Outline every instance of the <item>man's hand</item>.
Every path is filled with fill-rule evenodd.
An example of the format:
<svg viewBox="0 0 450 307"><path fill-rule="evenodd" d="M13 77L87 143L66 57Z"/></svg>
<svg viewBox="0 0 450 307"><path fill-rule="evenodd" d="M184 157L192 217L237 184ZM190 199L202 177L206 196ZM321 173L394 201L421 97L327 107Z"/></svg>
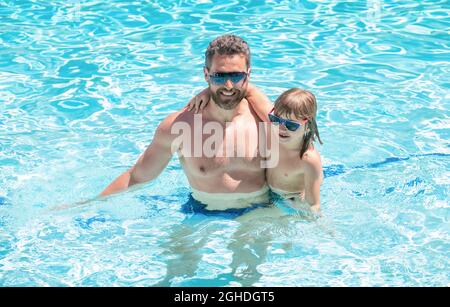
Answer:
<svg viewBox="0 0 450 307"><path fill-rule="evenodd" d="M55 212L59 211L66 210L87 205L95 201L102 201L106 200L106 197L102 197L98 196L92 199L89 199L81 201L71 204L65 204L57 206L52 207L46 210L49 212Z"/></svg>
<svg viewBox="0 0 450 307"><path fill-rule="evenodd" d="M190 100L186 107L188 111L194 110L195 113L197 113L205 108L209 102L210 98L210 92L209 88L206 88Z"/></svg>

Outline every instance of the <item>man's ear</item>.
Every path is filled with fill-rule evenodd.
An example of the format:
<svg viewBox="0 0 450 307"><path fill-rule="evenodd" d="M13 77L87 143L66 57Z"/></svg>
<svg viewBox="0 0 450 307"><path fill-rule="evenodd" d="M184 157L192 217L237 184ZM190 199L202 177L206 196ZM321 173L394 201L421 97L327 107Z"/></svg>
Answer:
<svg viewBox="0 0 450 307"><path fill-rule="evenodd" d="M204 77L206 82L209 83L209 73L207 68L206 67L206 66L203 67Z"/></svg>

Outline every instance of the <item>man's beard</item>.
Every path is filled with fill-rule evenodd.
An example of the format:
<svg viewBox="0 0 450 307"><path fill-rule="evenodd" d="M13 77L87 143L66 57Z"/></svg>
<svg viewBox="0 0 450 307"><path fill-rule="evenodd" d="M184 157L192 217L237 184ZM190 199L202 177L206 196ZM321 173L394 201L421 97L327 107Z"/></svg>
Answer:
<svg viewBox="0 0 450 307"><path fill-rule="evenodd" d="M239 89L233 88L232 93L233 91L233 95L228 98L223 95L220 94L221 91L230 92L225 89L225 88L221 88L214 92L212 90L211 93L212 98L216 104L218 106L223 109L227 110L231 110L236 108L245 96L246 94L246 88L243 88Z"/></svg>

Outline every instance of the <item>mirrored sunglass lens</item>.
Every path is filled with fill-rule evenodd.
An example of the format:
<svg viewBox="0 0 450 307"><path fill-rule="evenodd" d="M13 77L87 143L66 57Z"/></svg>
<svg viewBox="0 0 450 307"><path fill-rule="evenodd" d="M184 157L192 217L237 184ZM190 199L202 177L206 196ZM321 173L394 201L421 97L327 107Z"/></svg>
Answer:
<svg viewBox="0 0 450 307"><path fill-rule="evenodd" d="M234 74L230 74L230 79L233 83L237 83L244 79L245 78L245 74L241 73L236 73Z"/></svg>
<svg viewBox="0 0 450 307"><path fill-rule="evenodd" d="M286 128L291 131L296 131L299 127L299 125L298 124L286 121L285 124Z"/></svg>
<svg viewBox="0 0 450 307"><path fill-rule="evenodd" d="M279 119L275 116L273 114L269 114L269 119L272 123L277 124L279 124Z"/></svg>
<svg viewBox="0 0 450 307"><path fill-rule="evenodd" d="M216 73L210 76L212 81L215 83L219 84L223 84L226 83L226 80L229 79L233 82L231 83L237 83L244 79L246 75L245 73Z"/></svg>
<svg viewBox="0 0 450 307"><path fill-rule="evenodd" d="M225 83L225 78L221 76L211 76L211 79L214 83L221 84Z"/></svg>

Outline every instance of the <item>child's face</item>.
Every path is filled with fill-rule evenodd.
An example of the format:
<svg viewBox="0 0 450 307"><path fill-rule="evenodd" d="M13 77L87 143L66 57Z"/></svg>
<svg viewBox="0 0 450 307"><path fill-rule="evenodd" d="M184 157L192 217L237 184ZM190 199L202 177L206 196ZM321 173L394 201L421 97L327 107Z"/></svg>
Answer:
<svg viewBox="0 0 450 307"><path fill-rule="evenodd" d="M300 127L294 131L292 131L286 127L286 125L282 123L271 123L278 126L279 130L278 134L280 143L289 144L291 143L294 144L300 143L303 138L305 132L307 120L306 118L298 118L293 114L280 116L274 112L274 114L282 119L287 120L300 124Z"/></svg>

